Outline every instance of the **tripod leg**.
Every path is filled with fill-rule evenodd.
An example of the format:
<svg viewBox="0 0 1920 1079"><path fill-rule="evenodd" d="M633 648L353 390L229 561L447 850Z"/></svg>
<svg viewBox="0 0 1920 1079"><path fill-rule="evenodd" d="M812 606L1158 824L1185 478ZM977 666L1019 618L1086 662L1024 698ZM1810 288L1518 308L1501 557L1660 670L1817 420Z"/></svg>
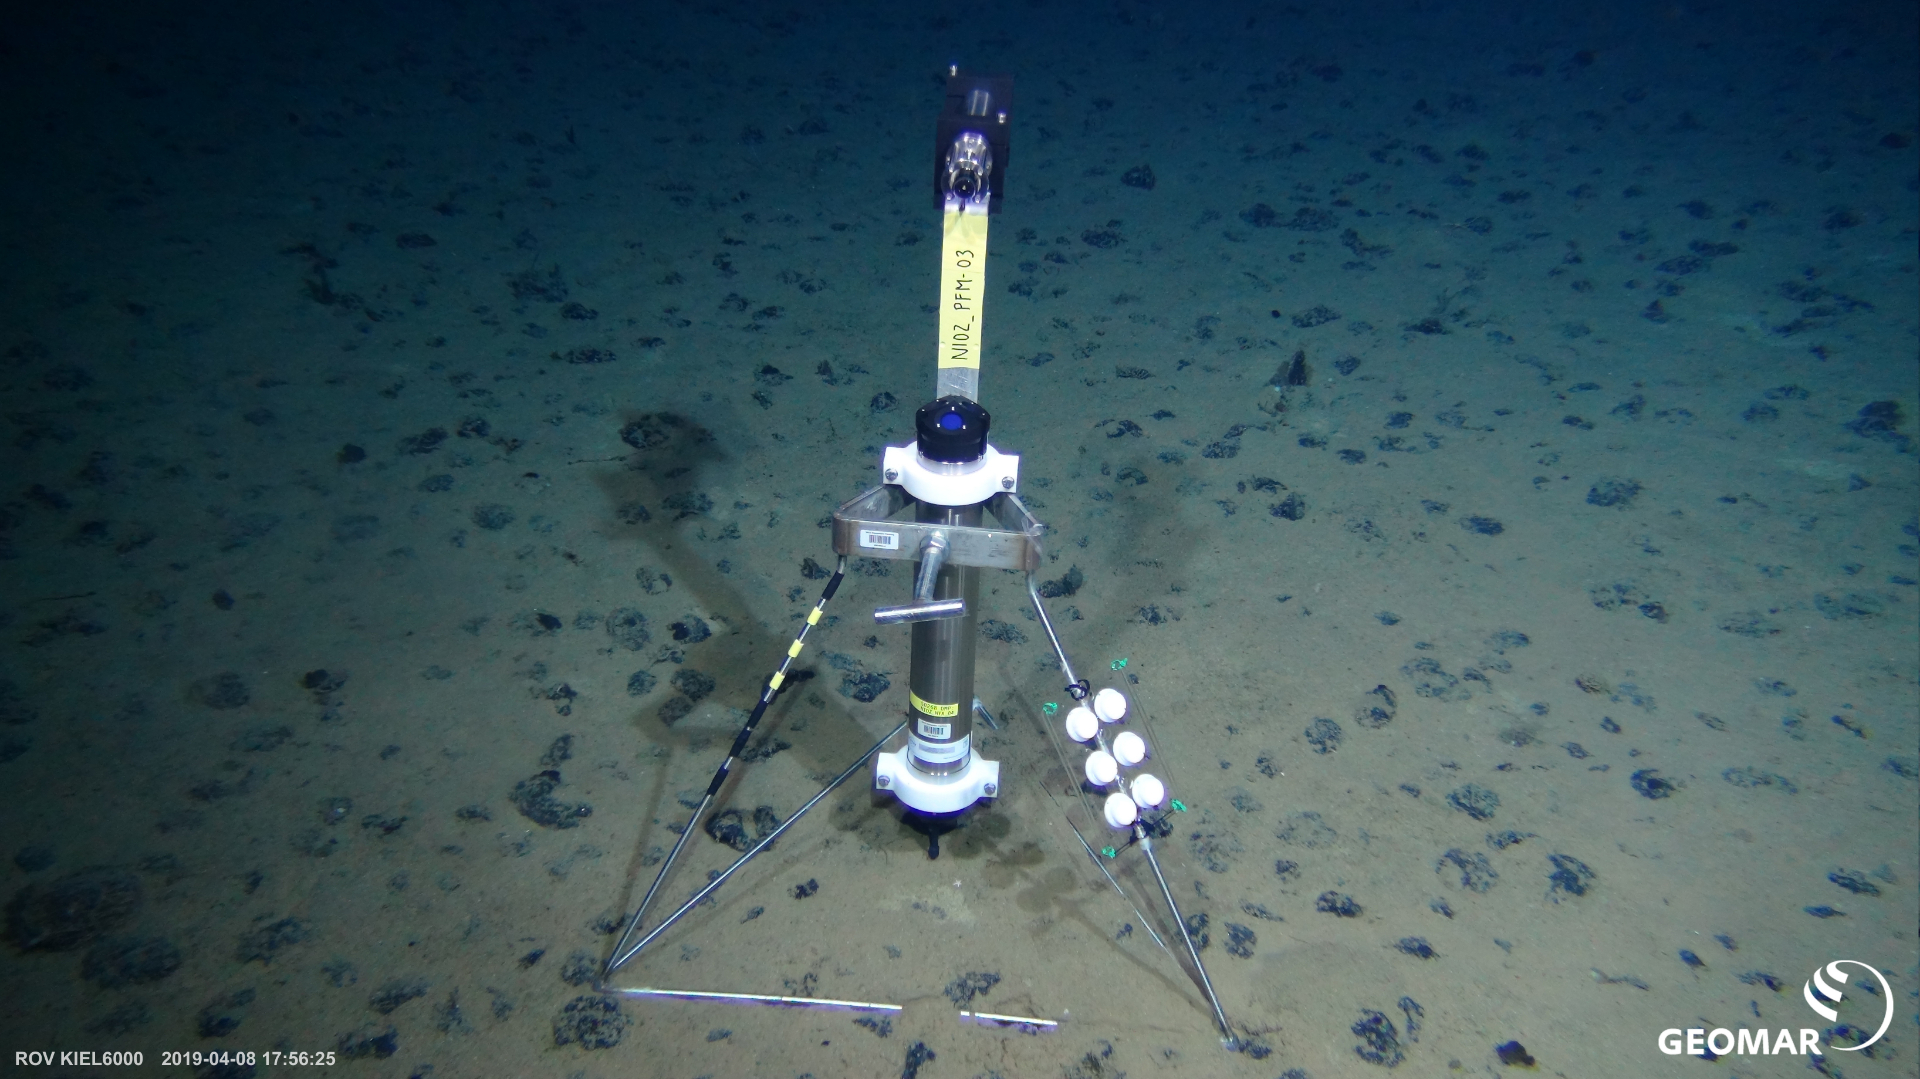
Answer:
<svg viewBox="0 0 1920 1079"><path fill-rule="evenodd" d="M1193 962L1224 1038L1230 1044L1237 1044L1238 1038L1234 1033L1214 990L1211 982L1154 853L1151 838L1142 826L1135 824L1135 834L1159 885L1170 912L1185 942L1188 953Z"/></svg>
<svg viewBox="0 0 1920 1079"><path fill-rule="evenodd" d="M613 954L622 955L635 931L688 840L698 827L770 704L777 696L793 661L800 654L809 630L820 621L826 607L844 578L846 560L843 556L815 606L790 647L780 666L767 682L754 709L738 733L726 757L716 771L703 799L669 853L633 916L629 919ZM611 974L618 964L609 962L602 975Z"/></svg>
<svg viewBox="0 0 1920 1079"><path fill-rule="evenodd" d="M649 944L708 897L747 862L771 845L790 827L834 790L854 774L864 768L873 755L907 726L903 721L865 752L844 771L823 787L820 791L725 870L720 873L681 907L624 952L618 950L605 966L605 974L610 975L630 960Z"/></svg>
<svg viewBox="0 0 1920 1079"><path fill-rule="evenodd" d="M714 795L711 789L696 809L670 851L636 911L629 920L614 951L616 955L623 951L652 903L674 863L689 839L695 832L714 799ZM603 973L612 974L612 967L608 966Z"/></svg>

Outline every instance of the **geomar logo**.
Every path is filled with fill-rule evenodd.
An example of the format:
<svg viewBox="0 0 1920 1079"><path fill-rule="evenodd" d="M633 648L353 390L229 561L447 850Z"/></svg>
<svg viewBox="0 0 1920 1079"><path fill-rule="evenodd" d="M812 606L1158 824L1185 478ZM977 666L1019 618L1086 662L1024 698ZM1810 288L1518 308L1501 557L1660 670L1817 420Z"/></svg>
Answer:
<svg viewBox="0 0 1920 1079"><path fill-rule="evenodd" d="M1810 1008L1831 1023L1838 1020L1837 1010L1822 1003L1816 996L1835 1003L1841 1002L1849 978L1842 965L1856 966L1869 973L1878 981L1880 989L1879 997L1884 1003L1883 1020L1872 1037L1854 1046L1828 1046L1837 1051L1856 1051L1865 1049L1877 1042L1886 1032L1893 1016L1893 1002L1888 982L1877 968L1857 960L1843 959L1830 962L1823 969L1817 968L1810 980L1803 984L1803 995Z"/></svg>
<svg viewBox="0 0 1920 1079"><path fill-rule="evenodd" d="M1868 1049L1884 1036L1893 1018L1893 1003L1889 983L1877 968L1856 960L1842 959L1818 968L1803 986L1803 996L1810 1009L1834 1026L1827 1030L1828 1049L1850 1052ZM1796 1055L1816 1058L1822 1054L1820 1030L1811 1028L1741 1029L1670 1028L1661 1032L1656 1043L1665 1055L1691 1055L1713 1060L1725 1055ZM1883 1003L1883 1019L1871 1038L1852 1025L1839 1023L1839 1011L1825 1002L1840 1003L1850 982L1846 966L1856 966L1869 973L1879 984L1879 998ZM1836 1038L1855 1040L1858 1044L1844 1046L1831 1043ZM1863 981L1862 989L1870 995L1871 989ZM1769 978L1769 987L1779 984Z"/></svg>

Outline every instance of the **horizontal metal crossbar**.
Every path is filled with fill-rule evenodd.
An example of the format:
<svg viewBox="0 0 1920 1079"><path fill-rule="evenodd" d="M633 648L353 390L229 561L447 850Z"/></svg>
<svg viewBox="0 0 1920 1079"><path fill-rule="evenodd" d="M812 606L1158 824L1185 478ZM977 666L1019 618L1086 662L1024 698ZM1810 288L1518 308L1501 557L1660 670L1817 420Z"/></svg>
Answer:
<svg viewBox="0 0 1920 1079"><path fill-rule="evenodd" d="M872 489L838 506L833 516L833 550L843 556L918 561L922 546L929 533L944 532L948 546L946 561L951 564L1026 572L1038 571L1043 559L1041 536L1046 527L1035 519L1015 495L1002 493L987 500L984 507L1002 528L927 524L893 518L917 502L903 488L889 483Z"/></svg>

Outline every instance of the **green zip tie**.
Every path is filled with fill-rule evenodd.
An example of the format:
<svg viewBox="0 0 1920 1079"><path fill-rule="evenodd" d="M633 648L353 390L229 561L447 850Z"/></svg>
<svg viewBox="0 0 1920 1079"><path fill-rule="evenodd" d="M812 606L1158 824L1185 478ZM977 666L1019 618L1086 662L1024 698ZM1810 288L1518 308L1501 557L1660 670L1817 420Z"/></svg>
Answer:
<svg viewBox="0 0 1920 1079"><path fill-rule="evenodd" d="M1057 713L1058 707L1058 703L1049 701L1043 704L1043 712L1046 716L1051 717Z"/></svg>
<svg viewBox="0 0 1920 1079"><path fill-rule="evenodd" d="M1124 669L1128 663L1128 659L1123 657L1111 662L1110 667L1112 670L1117 671Z"/></svg>
<svg viewBox="0 0 1920 1079"><path fill-rule="evenodd" d="M1117 849L1112 846L1107 846L1102 848L1101 853L1110 859L1117 857Z"/></svg>
<svg viewBox="0 0 1920 1079"><path fill-rule="evenodd" d="M1182 812L1186 812L1189 808L1180 801L1176 799L1170 801L1170 805L1175 811Z"/></svg>

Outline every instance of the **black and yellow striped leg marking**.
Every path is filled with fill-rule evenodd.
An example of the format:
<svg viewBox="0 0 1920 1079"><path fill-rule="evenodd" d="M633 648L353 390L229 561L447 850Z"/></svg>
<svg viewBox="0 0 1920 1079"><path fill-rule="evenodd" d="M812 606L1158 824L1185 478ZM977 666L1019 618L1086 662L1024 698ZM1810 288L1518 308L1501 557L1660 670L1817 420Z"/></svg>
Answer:
<svg viewBox="0 0 1920 1079"><path fill-rule="evenodd" d="M843 555L839 560L834 573L789 648L779 667L767 681L760 698L750 716L737 735L726 759L716 772L707 791L709 798L717 793L725 781L733 764L742 752L768 707L777 696L794 662L802 652L809 631L822 620L827 605L835 594L844 577L846 559Z"/></svg>

